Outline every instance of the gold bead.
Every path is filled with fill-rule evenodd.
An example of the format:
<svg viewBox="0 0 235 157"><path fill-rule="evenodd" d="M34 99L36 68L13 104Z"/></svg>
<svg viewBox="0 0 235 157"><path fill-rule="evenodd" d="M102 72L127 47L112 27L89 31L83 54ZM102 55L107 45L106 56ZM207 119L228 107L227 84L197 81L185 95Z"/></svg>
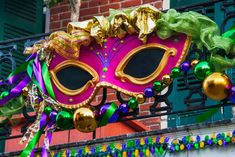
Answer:
<svg viewBox="0 0 235 157"><path fill-rule="evenodd" d="M210 98L214 100L220 100L224 99L229 96L229 89L232 85L231 80L224 74L217 72L215 72L213 73L207 77L205 79L203 82L203 88L205 95L206 95Z"/></svg>
<svg viewBox="0 0 235 157"><path fill-rule="evenodd" d="M146 99L142 94L138 94L136 97L137 102L140 104L144 103Z"/></svg>
<svg viewBox="0 0 235 157"><path fill-rule="evenodd" d="M194 59L196 60L192 60L191 65L193 67L200 61L198 60Z"/></svg>
<svg viewBox="0 0 235 157"><path fill-rule="evenodd" d="M167 85L169 85L171 83L171 79L170 75L163 75L162 80L163 83Z"/></svg>
<svg viewBox="0 0 235 157"><path fill-rule="evenodd" d="M76 129L82 132L91 132L95 130L97 126L97 123L95 119L95 115L94 115L93 111L88 108L83 107L81 108L80 108L75 111L73 121L74 121L74 125Z"/></svg>

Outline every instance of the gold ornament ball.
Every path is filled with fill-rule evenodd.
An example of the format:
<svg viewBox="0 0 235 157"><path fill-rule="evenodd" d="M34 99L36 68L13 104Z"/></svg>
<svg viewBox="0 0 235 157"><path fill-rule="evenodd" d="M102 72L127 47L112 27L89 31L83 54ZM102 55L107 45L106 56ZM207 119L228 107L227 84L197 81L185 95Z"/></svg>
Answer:
<svg viewBox="0 0 235 157"><path fill-rule="evenodd" d="M162 78L162 82L167 85L169 85L171 81L171 79L170 75L163 75Z"/></svg>
<svg viewBox="0 0 235 157"><path fill-rule="evenodd" d="M144 103L146 100L146 99L142 94L138 94L136 97L137 102L140 104Z"/></svg>
<svg viewBox="0 0 235 157"><path fill-rule="evenodd" d="M216 100L221 100L226 98L229 94L229 89L232 85L232 84L229 78L224 74L217 72L215 72L213 73L207 77L205 79L203 83L203 89L205 94L210 98Z"/></svg>
<svg viewBox="0 0 235 157"><path fill-rule="evenodd" d="M94 115L93 111L88 108L83 107L78 109L77 109L74 114L74 118L73 119L75 128L80 131L83 132L92 132L96 129L97 125L97 123L95 119L95 115Z"/></svg>

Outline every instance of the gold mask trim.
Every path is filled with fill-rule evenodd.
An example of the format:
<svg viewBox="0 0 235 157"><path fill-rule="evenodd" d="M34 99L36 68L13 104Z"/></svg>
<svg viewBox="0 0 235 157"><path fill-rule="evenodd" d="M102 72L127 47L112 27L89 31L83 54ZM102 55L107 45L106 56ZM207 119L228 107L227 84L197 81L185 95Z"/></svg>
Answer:
<svg viewBox="0 0 235 157"><path fill-rule="evenodd" d="M130 51L119 64L116 69L115 74L118 78L120 78L123 83L124 81L125 83L126 79L130 81L135 84L142 85L146 84L154 80L162 71L165 67L170 56L174 56L177 54L177 50L173 48L169 48L166 46L161 44L155 43L149 43L151 44L142 45ZM159 48L165 50L164 54L160 62L160 63L153 73L146 77L142 78L136 78L126 74L123 72L126 66L131 59L135 54L140 52L142 50L147 48Z"/></svg>
<svg viewBox="0 0 235 157"><path fill-rule="evenodd" d="M99 77L96 71L88 65L82 62L73 60L67 60L62 62L58 65L52 70L50 70L50 73L52 80L58 89L63 93L70 96L74 96L79 94L86 90L89 86L94 87L94 85L98 83L99 79ZM88 81L84 86L78 89L74 90L69 89L65 87L61 84L56 76L56 73L61 70L70 66L74 66L79 67L86 71L92 75L93 79Z"/></svg>
<svg viewBox="0 0 235 157"><path fill-rule="evenodd" d="M87 104L89 105L93 100L97 94L100 89L103 88L108 88L115 89L117 91L122 92L122 93L127 95L131 97L135 97L137 100L140 95L143 95L143 93L138 93L129 91L121 88L117 86L107 82L103 81L103 82L98 83L94 89L94 90L90 97L82 102L77 104L69 104L69 105L58 102L58 105L65 108L74 109L82 107L87 105Z"/></svg>

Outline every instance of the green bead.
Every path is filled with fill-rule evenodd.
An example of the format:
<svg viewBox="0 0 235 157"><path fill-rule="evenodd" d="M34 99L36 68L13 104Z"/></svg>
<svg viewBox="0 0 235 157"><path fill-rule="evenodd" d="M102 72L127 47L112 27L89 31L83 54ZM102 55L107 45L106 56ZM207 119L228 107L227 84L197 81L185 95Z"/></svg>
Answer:
<svg viewBox="0 0 235 157"><path fill-rule="evenodd" d="M204 61L200 61L199 63L195 65L194 69L194 73L197 79L200 80L204 80L205 78L206 77L212 73L212 70L208 62Z"/></svg>
<svg viewBox="0 0 235 157"><path fill-rule="evenodd" d="M212 140L214 144L217 144L218 140L215 138Z"/></svg>
<svg viewBox="0 0 235 157"><path fill-rule="evenodd" d="M179 144L175 145L175 150L178 151L179 151L179 145L177 145Z"/></svg>
<svg viewBox="0 0 235 157"><path fill-rule="evenodd" d="M135 98L131 98L128 102L128 106L132 109L136 109L138 107L138 103L136 99Z"/></svg>
<svg viewBox="0 0 235 157"><path fill-rule="evenodd" d="M160 147L159 151L161 155L165 152L164 151L162 147Z"/></svg>
<svg viewBox="0 0 235 157"><path fill-rule="evenodd" d="M148 142L151 146L153 142L151 137L148 138Z"/></svg>
<svg viewBox="0 0 235 157"><path fill-rule="evenodd" d="M157 147L155 149L155 154L158 155L159 155L159 151Z"/></svg>
<svg viewBox="0 0 235 157"><path fill-rule="evenodd" d="M209 140L209 136L207 134L205 137L205 141L208 141Z"/></svg>
<svg viewBox="0 0 235 157"><path fill-rule="evenodd" d="M9 96L9 92L7 91L5 91L1 93L0 98L1 99L7 96L8 94Z"/></svg>
<svg viewBox="0 0 235 157"><path fill-rule="evenodd" d="M44 112L48 117L52 111L52 108L50 106L46 106L44 109Z"/></svg>
<svg viewBox="0 0 235 157"><path fill-rule="evenodd" d="M153 84L153 89L157 92L161 92L163 87L161 82L159 81L155 81Z"/></svg>
<svg viewBox="0 0 235 157"><path fill-rule="evenodd" d="M225 133L221 133L222 138L225 138Z"/></svg>
<svg viewBox="0 0 235 157"><path fill-rule="evenodd" d="M133 150L132 155L132 157L135 157L135 154Z"/></svg>
<svg viewBox="0 0 235 157"><path fill-rule="evenodd" d="M194 147L195 149L199 149L199 143L194 143Z"/></svg>
<svg viewBox="0 0 235 157"><path fill-rule="evenodd" d="M176 78L176 77L180 76L181 72L180 68L176 67L174 67L171 71L171 76L172 78Z"/></svg>
<svg viewBox="0 0 235 157"><path fill-rule="evenodd" d="M118 153L118 157L122 157L121 153Z"/></svg>
<svg viewBox="0 0 235 157"><path fill-rule="evenodd" d="M230 143L231 142L231 138L230 137L226 137L225 139L226 143Z"/></svg>
<svg viewBox="0 0 235 157"><path fill-rule="evenodd" d="M65 110L61 111L57 114L56 121L56 123L57 127L58 127L63 130L70 129L73 127L73 114L71 112L67 111L63 111Z"/></svg>
<svg viewBox="0 0 235 157"><path fill-rule="evenodd" d="M100 146L96 146L96 153L100 152L100 148L101 150Z"/></svg>

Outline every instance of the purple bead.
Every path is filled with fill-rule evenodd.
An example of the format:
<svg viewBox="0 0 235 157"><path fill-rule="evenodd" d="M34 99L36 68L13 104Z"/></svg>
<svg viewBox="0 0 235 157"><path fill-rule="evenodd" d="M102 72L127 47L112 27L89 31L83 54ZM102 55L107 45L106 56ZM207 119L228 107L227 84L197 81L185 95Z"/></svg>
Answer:
<svg viewBox="0 0 235 157"><path fill-rule="evenodd" d="M208 145L212 145L212 140L208 140L207 143Z"/></svg>
<svg viewBox="0 0 235 157"><path fill-rule="evenodd" d="M175 151L175 149L174 145L171 145L170 147L170 151L173 152Z"/></svg>
<svg viewBox="0 0 235 157"><path fill-rule="evenodd" d="M234 137L235 133L235 130L233 130L232 134Z"/></svg>
<svg viewBox="0 0 235 157"><path fill-rule="evenodd" d="M169 140L169 137L166 137L164 141L166 144Z"/></svg>
<svg viewBox="0 0 235 157"><path fill-rule="evenodd" d="M125 104L121 104L119 107L120 112L124 114L127 114L128 113L130 108L127 103L123 103Z"/></svg>
<svg viewBox="0 0 235 157"><path fill-rule="evenodd" d="M96 151L95 147L92 147L91 150L91 151L93 155Z"/></svg>
<svg viewBox="0 0 235 157"><path fill-rule="evenodd" d="M225 145L227 144L225 140L223 140L223 146L227 146Z"/></svg>
<svg viewBox="0 0 235 157"><path fill-rule="evenodd" d="M69 157L70 155L70 150L66 150L66 157Z"/></svg>
<svg viewBox="0 0 235 157"><path fill-rule="evenodd" d="M148 137L146 137L145 140L145 144L148 144Z"/></svg>
<svg viewBox="0 0 235 157"><path fill-rule="evenodd" d="M140 140L138 138L136 141L136 146L139 146L140 144Z"/></svg>
<svg viewBox="0 0 235 157"><path fill-rule="evenodd" d="M153 96L154 94L154 90L152 88L148 87L144 90L145 97L149 98Z"/></svg>
<svg viewBox="0 0 235 157"><path fill-rule="evenodd" d="M159 143L160 137L158 135L156 138L156 143Z"/></svg>
<svg viewBox="0 0 235 157"><path fill-rule="evenodd" d="M131 157L131 153L132 152L128 151L127 156L130 157Z"/></svg>
<svg viewBox="0 0 235 157"><path fill-rule="evenodd" d="M233 103L235 103L235 86L232 86L231 89L231 97L230 98Z"/></svg>
<svg viewBox="0 0 235 157"><path fill-rule="evenodd" d="M145 156L143 155L145 154L141 151L140 150L139 155L141 157Z"/></svg>
<svg viewBox="0 0 235 157"><path fill-rule="evenodd" d="M151 147L150 150L150 151L153 155L155 152L153 147Z"/></svg>
<svg viewBox="0 0 235 157"><path fill-rule="evenodd" d="M122 145L122 149L125 149L126 148L126 144L124 142Z"/></svg>
<svg viewBox="0 0 235 157"><path fill-rule="evenodd" d="M105 113L109 107L111 103L108 103L102 106L101 107L99 113L100 116L104 115Z"/></svg>
<svg viewBox="0 0 235 157"><path fill-rule="evenodd" d="M190 150L191 148L191 144L187 144L186 146L187 150Z"/></svg>
<svg viewBox="0 0 235 157"><path fill-rule="evenodd" d="M180 66L180 69L185 72L187 72L190 68L190 63L187 61L183 62Z"/></svg>
<svg viewBox="0 0 235 157"><path fill-rule="evenodd" d="M57 112L56 111L52 111L49 116L52 121L55 122L56 120Z"/></svg>
<svg viewBox="0 0 235 157"><path fill-rule="evenodd" d="M199 135L198 134L196 138L197 142L200 142L201 139Z"/></svg>
<svg viewBox="0 0 235 157"><path fill-rule="evenodd" d="M110 146L107 146L106 150L108 153L111 149Z"/></svg>

